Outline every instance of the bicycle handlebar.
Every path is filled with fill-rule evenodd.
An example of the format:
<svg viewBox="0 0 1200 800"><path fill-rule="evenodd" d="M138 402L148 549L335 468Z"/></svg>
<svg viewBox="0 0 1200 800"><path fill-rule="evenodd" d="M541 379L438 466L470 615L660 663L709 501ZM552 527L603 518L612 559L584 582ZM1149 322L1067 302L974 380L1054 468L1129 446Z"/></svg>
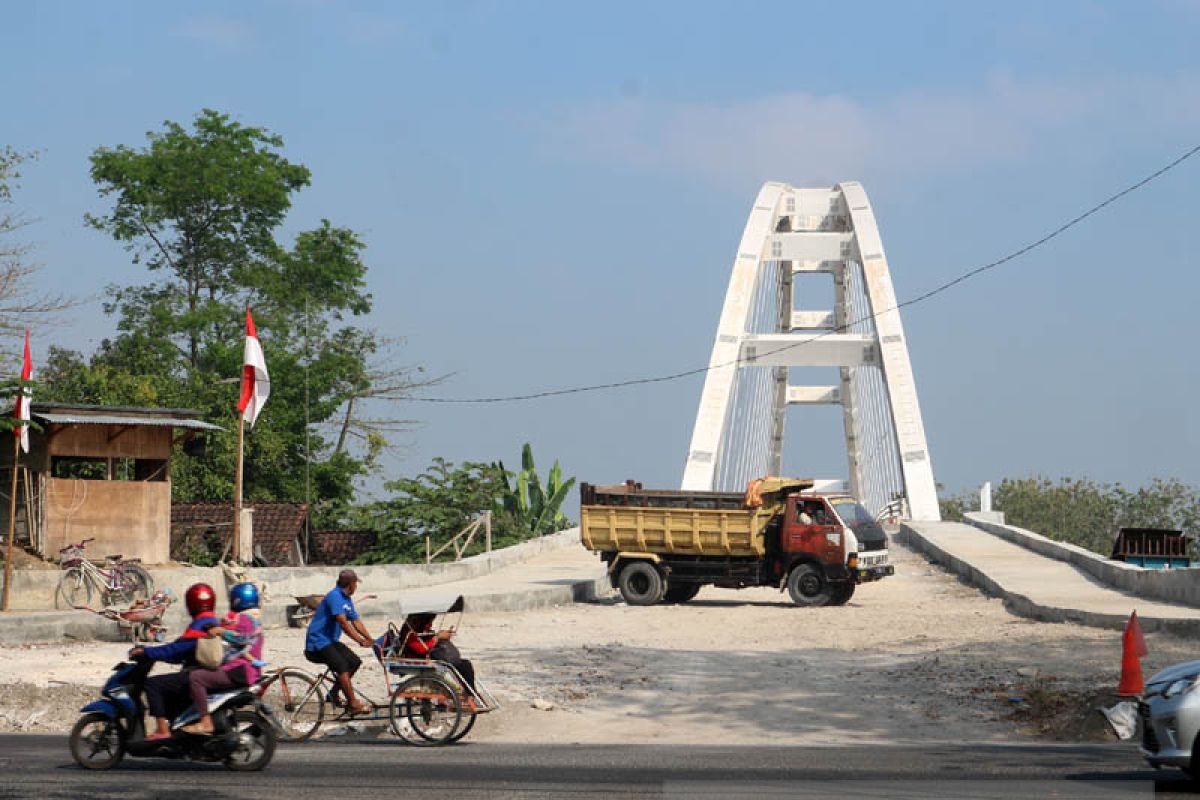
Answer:
<svg viewBox="0 0 1200 800"><path fill-rule="evenodd" d="M91 537L83 540L78 543L73 544L69 544L59 550L60 553L73 549L84 549L87 543L95 540L95 537Z"/></svg>

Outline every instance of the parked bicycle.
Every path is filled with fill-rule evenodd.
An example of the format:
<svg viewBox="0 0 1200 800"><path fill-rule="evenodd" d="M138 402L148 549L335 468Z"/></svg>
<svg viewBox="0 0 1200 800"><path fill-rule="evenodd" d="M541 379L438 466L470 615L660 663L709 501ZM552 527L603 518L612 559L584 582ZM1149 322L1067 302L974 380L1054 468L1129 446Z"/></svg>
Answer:
<svg viewBox="0 0 1200 800"><path fill-rule="evenodd" d="M60 550L60 565L65 571L60 579L56 593L55 603L58 608L86 608L92 605L94 596L98 596L103 606L129 605L140 599L144 600L150 597L154 588L153 578L141 565L131 560L124 560L120 554L106 556L104 567L99 567L85 556L86 545L95 539L90 538L77 543L68 545Z"/></svg>

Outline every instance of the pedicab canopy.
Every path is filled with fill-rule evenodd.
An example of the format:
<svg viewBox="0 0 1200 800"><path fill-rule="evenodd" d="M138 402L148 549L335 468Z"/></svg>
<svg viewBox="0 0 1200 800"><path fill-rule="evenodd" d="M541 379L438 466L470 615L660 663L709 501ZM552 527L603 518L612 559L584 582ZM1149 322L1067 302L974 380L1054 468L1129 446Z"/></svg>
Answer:
<svg viewBox="0 0 1200 800"><path fill-rule="evenodd" d="M411 616L463 612L465 605L464 597L460 595L455 596L441 595L431 595L433 596L420 597L403 600L400 605L402 613L406 619Z"/></svg>

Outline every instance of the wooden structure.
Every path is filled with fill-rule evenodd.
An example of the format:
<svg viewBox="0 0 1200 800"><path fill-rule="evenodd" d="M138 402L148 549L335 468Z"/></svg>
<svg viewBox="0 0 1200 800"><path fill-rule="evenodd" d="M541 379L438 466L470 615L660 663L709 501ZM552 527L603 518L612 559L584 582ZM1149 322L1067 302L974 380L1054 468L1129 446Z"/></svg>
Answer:
<svg viewBox="0 0 1200 800"><path fill-rule="evenodd" d="M1142 528L1121 528L1115 538L1111 559L1147 568L1162 569L1188 567L1192 565L1189 537L1179 530Z"/></svg>
<svg viewBox="0 0 1200 800"><path fill-rule="evenodd" d="M221 429L200 419L198 410L162 409L33 403L30 416L42 429L30 431L30 450L18 462L16 541L25 541L39 555L52 559L65 544L94 537L87 549L94 557L114 553L156 564L169 561L171 510L170 462L175 445L189 442L197 433ZM0 455L0 485L9 488L12 465L11 452ZM7 536L8 519L0 523L0 530Z"/></svg>

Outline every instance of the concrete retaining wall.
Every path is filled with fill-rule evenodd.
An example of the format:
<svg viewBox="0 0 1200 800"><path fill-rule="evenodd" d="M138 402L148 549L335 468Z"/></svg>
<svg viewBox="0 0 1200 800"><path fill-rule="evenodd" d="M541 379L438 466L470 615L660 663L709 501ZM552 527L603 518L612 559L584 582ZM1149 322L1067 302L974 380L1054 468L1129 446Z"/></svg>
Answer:
<svg viewBox="0 0 1200 800"><path fill-rule="evenodd" d="M574 528L509 547L449 563L354 566L361 579L359 595L376 594L379 600L363 604L362 613L392 613L399 610L400 591L466 580L486 575L499 568L525 561L548 550L566 547L579 547L579 528ZM294 603L293 596L326 593L334 585L339 566L313 566L306 567L253 568L247 571L254 582L266 585L269 601L264 607L264 623L269 624L284 624L287 605ZM60 570L34 569L14 569L11 602L12 611L46 611L55 609L55 591L62 574ZM222 593L226 584L220 568L176 568L150 570L157 588L169 588L179 601L190 584L205 581ZM178 624L184 620L184 611L178 601L168 614L167 622ZM71 612L72 617L82 616L87 612ZM115 627L113 623L104 621L104 625Z"/></svg>
<svg viewBox="0 0 1200 800"><path fill-rule="evenodd" d="M1200 567L1164 570L1148 569L1109 559L1077 545L1053 540L1039 534L1014 526L990 521L978 514L969 513L963 516L966 523L1044 556L1069 563L1107 585L1146 598L1200 607Z"/></svg>

